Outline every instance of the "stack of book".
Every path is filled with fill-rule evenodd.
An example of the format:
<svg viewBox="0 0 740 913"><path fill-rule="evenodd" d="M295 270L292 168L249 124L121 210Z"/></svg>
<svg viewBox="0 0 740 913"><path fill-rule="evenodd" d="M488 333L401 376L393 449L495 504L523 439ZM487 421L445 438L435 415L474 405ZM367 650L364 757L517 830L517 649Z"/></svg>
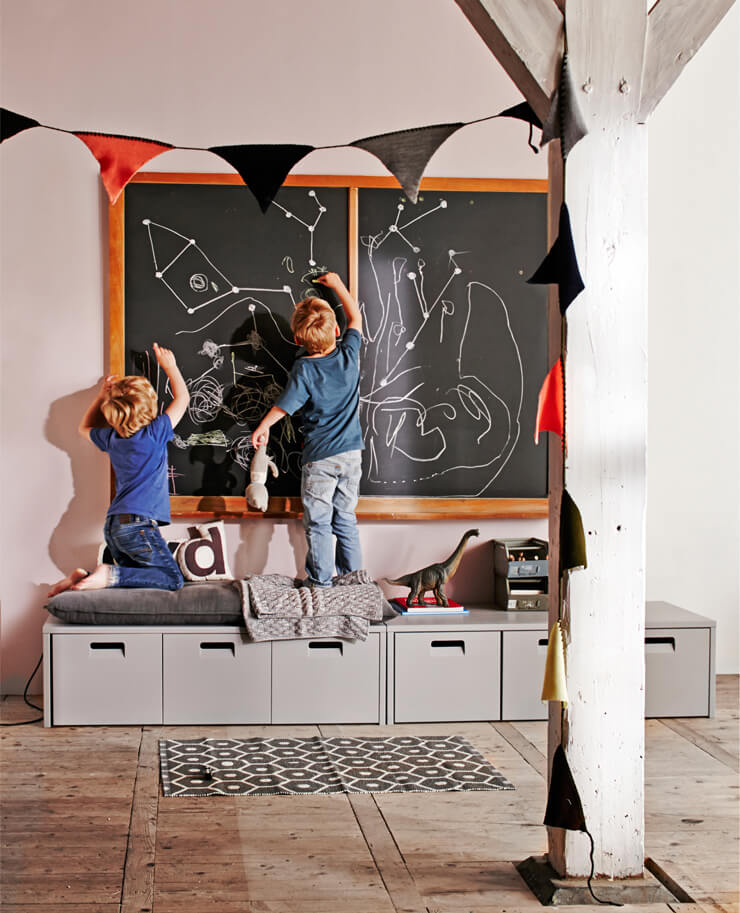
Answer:
<svg viewBox="0 0 740 913"><path fill-rule="evenodd" d="M407 615L468 614L468 610L460 604L450 599L448 606L441 606L437 604L435 597L431 596L424 597L424 605L418 605L415 603L410 606L407 605L407 597L394 598L392 601L401 609L402 614Z"/></svg>

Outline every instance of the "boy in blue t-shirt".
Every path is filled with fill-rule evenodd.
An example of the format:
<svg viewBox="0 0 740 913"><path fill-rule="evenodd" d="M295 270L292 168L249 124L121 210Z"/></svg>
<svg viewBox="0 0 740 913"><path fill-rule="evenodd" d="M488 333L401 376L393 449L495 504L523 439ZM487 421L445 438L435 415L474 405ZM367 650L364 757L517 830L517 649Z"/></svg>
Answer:
<svg viewBox="0 0 740 913"><path fill-rule="evenodd" d="M304 438L301 491L304 527L308 549L306 561L307 583L312 586L331 587L334 573L343 574L362 568L362 556L355 514L359 493L363 442L359 416L359 354L363 319L359 308L337 273L328 273L315 280L337 293L348 320L347 330L341 339L333 310L323 299L310 297L299 302L291 320L296 343L306 349L306 355L297 358L292 368L284 391L252 434L254 448L268 444L270 427L287 415L302 409Z"/></svg>
<svg viewBox="0 0 740 913"><path fill-rule="evenodd" d="M158 362L168 377L173 399L163 414L157 415L157 397L147 378L137 376L107 377L100 392L83 417L78 430L101 450L108 453L115 474L116 491L105 520L104 537L116 565L100 564L90 573L79 567L51 588L49 597L68 589L80 590L113 587L144 587L174 590L181 588L184 582L180 570L159 530L159 526L171 522L167 481L167 444L189 404L189 391L171 351L154 343L154 351Z"/></svg>

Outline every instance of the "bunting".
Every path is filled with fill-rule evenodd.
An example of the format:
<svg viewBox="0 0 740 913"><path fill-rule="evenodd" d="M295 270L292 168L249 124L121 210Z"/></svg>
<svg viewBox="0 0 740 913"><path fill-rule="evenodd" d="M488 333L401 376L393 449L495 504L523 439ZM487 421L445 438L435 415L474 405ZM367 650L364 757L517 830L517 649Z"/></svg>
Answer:
<svg viewBox="0 0 740 913"><path fill-rule="evenodd" d="M572 302L585 287L581 276L576 257L567 203L563 202L560 209L558 237L535 273L526 281L531 284L548 284L553 283L558 285L560 311L563 315Z"/></svg>
<svg viewBox="0 0 740 913"><path fill-rule="evenodd" d="M539 441L539 433L543 431L551 431L558 434L562 437L564 433L564 387L562 359L559 357L546 376L539 393L534 438L536 445Z"/></svg>
<svg viewBox="0 0 740 913"><path fill-rule="evenodd" d="M556 138L560 138L562 159L565 160L573 147L589 132L579 108L576 93L568 65L568 56L566 52L562 57L559 84L553 95L548 115L542 128L541 147Z"/></svg>
<svg viewBox="0 0 740 913"><path fill-rule="evenodd" d="M562 702L564 706L567 705L568 699L565 671L565 662L563 636L559 619L553 624L549 636L541 698L542 701L557 701Z"/></svg>
<svg viewBox="0 0 740 913"><path fill-rule="evenodd" d="M584 529L580 512L574 501L566 489L563 489L560 513L560 574L564 571L587 567L587 558Z"/></svg>
<svg viewBox="0 0 740 913"><path fill-rule="evenodd" d="M172 145L155 141L109 134L74 132L77 137L85 143L99 163L101 171L101 177L111 204L115 203L124 187L135 173L146 163L161 153L173 149Z"/></svg>
<svg viewBox="0 0 740 913"><path fill-rule="evenodd" d="M33 119L4 108L0 108L0 142L4 141L27 129L34 127L41 126L39 122Z"/></svg>
<svg viewBox="0 0 740 913"><path fill-rule="evenodd" d="M586 822L581 801L562 745L558 745L554 752L550 780L548 799L543 823L548 826L586 832Z"/></svg>
<svg viewBox="0 0 740 913"><path fill-rule="evenodd" d="M256 198L263 213L266 212L291 169L315 147L307 145L277 144L259 144L257 145L231 145L210 147L208 150L218 155L235 169Z"/></svg>
<svg viewBox="0 0 740 913"><path fill-rule="evenodd" d="M351 142L351 146L364 149L377 157L390 172L397 178L410 202L417 203L419 187L423 173L431 157L448 138L465 124L460 122L398 131L365 138Z"/></svg>
<svg viewBox="0 0 740 913"><path fill-rule="evenodd" d="M499 117L509 117L518 119L528 123L529 127L528 145L536 154L540 151L534 144L532 140L533 134L533 127L542 128L542 124L539 118L529 104L526 101L506 109L497 115Z"/></svg>

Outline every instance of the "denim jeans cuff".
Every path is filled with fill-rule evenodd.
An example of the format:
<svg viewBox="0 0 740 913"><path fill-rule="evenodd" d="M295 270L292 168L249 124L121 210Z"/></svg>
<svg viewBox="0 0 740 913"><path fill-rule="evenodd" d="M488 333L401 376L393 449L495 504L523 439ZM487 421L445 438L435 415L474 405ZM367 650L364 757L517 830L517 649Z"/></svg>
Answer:
<svg viewBox="0 0 740 913"><path fill-rule="evenodd" d="M118 586L120 579L120 575L119 568L115 565L108 565L108 586L113 587Z"/></svg>

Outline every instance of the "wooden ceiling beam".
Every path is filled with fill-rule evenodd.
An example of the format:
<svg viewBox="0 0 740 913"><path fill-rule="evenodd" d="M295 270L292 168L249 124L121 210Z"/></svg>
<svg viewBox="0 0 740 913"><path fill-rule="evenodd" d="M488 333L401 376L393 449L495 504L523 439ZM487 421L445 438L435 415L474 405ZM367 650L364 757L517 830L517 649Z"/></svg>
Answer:
<svg viewBox="0 0 740 913"><path fill-rule="evenodd" d="M509 0L456 0L457 4L540 118L544 120L549 109L550 99L557 84L558 68L563 46L563 14L554 0L529 0L513 3Z"/></svg>
<svg viewBox="0 0 740 913"><path fill-rule="evenodd" d="M734 0L658 0L650 10L648 18L645 60L640 107L638 115L639 122L644 123L689 62L733 4Z"/></svg>

